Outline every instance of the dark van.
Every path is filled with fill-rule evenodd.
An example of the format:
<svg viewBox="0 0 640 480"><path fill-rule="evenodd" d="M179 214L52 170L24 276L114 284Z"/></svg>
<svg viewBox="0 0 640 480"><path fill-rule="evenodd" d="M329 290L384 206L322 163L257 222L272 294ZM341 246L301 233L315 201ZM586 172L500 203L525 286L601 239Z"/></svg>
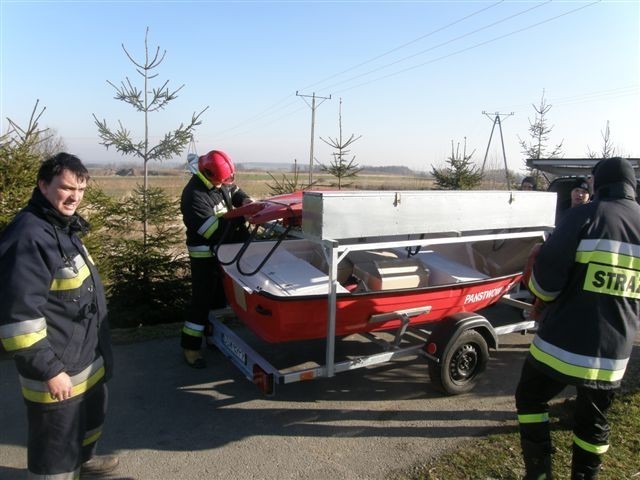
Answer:
<svg viewBox="0 0 640 480"><path fill-rule="evenodd" d="M602 158L560 158L558 159L527 159L527 164L528 168L540 170L549 183L548 191L553 192L557 192L558 197L556 207L556 219L560 218L563 212L569 208L571 203L571 191L578 177L590 178L593 168ZM640 174L640 158L627 158L633 166L636 172L636 196L640 204L640 179L637 178Z"/></svg>

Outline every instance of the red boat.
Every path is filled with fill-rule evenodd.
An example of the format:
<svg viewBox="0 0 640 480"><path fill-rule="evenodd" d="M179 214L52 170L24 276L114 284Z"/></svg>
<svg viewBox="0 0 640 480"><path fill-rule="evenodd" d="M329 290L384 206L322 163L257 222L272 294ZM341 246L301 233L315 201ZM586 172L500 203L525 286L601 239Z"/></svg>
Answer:
<svg viewBox="0 0 640 480"><path fill-rule="evenodd" d="M505 239L501 249L495 251L495 257L503 256L505 252L518 252L518 257L507 258L512 268L490 278L488 271L483 272L453 260L433 250L422 251L410 258L402 258L403 250L364 251L354 252L344 259L338 275L336 302L335 335L342 336L370 331L397 329L401 324L402 312L409 312L411 326L439 320L458 312L474 312L495 303L518 283L529 250L541 237ZM235 313L256 335L269 342L282 342L323 338L327 335L329 280L322 254L313 244L304 240L290 240L283 243L256 274L247 276L239 272L236 264L225 266L225 289L228 301ZM257 264L274 246L274 242L258 242L251 245L240 262L247 270L254 269ZM219 255L222 260L233 258L239 247L234 245L220 247ZM485 265L491 265L491 259L484 257ZM483 249L491 252L491 246Z"/></svg>
<svg viewBox="0 0 640 480"><path fill-rule="evenodd" d="M311 192L284 195L247 205L227 214L228 218L243 216L255 226L251 239L243 244L218 245L216 253L224 271L224 286L228 301L237 317L260 339L273 343L326 339L326 364L299 372L280 372L223 322L213 319L215 344L250 378L266 392L272 392L275 384L333 375L337 372L384 362L401 355L421 353L428 357L431 376L447 394L469 391L487 361L489 347L497 348L497 334L531 328L534 322L497 329L476 312L499 301L520 282L530 249L554 226L555 195L541 192L478 191L360 192ZM336 363L333 350L336 338L357 334L367 336L390 329L396 337L383 353ZM405 333L417 327L428 336L423 345L407 344ZM257 233L261 229L273 236L274 221L283 228L277 239L259 240Z"/></svg>

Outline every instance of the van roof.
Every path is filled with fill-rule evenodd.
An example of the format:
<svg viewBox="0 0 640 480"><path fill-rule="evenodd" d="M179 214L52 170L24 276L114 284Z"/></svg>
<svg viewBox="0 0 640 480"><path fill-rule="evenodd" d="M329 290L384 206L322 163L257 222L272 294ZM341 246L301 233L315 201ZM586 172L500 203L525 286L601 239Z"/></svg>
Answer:
<svg viewBox="0 0 640 480"><path fill-rule="evenodd" d="M553 158L551 159L526 159L527 168L537 169L550 174L564 176L586 176L590 174L592 169L599 162L604 158ZM640 158L632 158L626 157L631 163L636 173L636 177L639 174Z"/></svg>

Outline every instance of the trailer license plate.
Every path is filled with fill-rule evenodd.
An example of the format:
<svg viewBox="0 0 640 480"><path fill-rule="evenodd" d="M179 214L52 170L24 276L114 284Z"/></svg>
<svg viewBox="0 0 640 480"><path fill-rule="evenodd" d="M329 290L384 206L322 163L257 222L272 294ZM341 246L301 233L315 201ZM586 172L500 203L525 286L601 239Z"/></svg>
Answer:
<svg viewBox="0 0 640 480"><path fill-rule="evenodd" d="M229 351L244 364L246 365L247 361L247 357L245 352L236 345L233 342L227 335L222 334L221 336L222 342Z"/></svg>

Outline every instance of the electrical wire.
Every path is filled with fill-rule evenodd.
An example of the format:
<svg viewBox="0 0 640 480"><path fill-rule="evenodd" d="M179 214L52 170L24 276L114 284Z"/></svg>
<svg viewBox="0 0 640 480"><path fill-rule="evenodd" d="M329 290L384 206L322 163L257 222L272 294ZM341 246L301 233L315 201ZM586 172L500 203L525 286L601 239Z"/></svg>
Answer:
<svg viewBox="0 0 640 480"><path fill-rule="evenodd" d="M350 87L341 90L335 93L342 93L363 86L422 67L454 56L459 54L464 53L497 41L520 33L561 18L602 2L602 0L595 1L541 21L527 26L476 44L441 56L403 69Z"/></svg>
<svg viewBox="0 0 640 480"><path fill-rule="evenodd" d="M490 5L484 7L445 25L404 43L385 52L355 65L307 86L301 90L306 90L324 82L377 60L409 46L432 35L436 34L490 9L504 2L506 0L500 0ZM223 134L236 129L244 127L248 123L258 120L270 115L272 110L275 113L295 103L295 101L288 101L291 96L287 96L255 115L239 122L235 125L218 132L215 135ZM279 106L285 102L287 102L284 106ZM287 117L279 117L280 119Z"/></svg>
<svg viewBox="0 0 640 480"><path fill-rule="evenodd" d="M426 66L513 36L575 13L602 2L602 0L597 0L526 26L475 44L405 68L339 90L333 93L339 94ZM329 89L350 82L426 53L507 21L530 12L535 9L549 4L551 0L547 1L508 16L479 28L413 54L394 61L382 66L330 85L323 89ZM319 85L326 81L337 77L404 48L473 16L503 3L503 1L499 1L426 34L425 34L374 57L305 87L305 89ZM254 121L260 120L294 104L294 100L281 106L289 97L284 98L256 115L216 134L222 134L242 127ZM302 110L297 109L274 120L270 120L268 124L272 124ZM606 91L601 93L596 92L590 95L607 95ZM231 135L231 137L248 133L253 130L249 130L240 134ZM622 93L619 95L629 95L633 93ZM577 102L590 100L586 99Z"/></svg>

